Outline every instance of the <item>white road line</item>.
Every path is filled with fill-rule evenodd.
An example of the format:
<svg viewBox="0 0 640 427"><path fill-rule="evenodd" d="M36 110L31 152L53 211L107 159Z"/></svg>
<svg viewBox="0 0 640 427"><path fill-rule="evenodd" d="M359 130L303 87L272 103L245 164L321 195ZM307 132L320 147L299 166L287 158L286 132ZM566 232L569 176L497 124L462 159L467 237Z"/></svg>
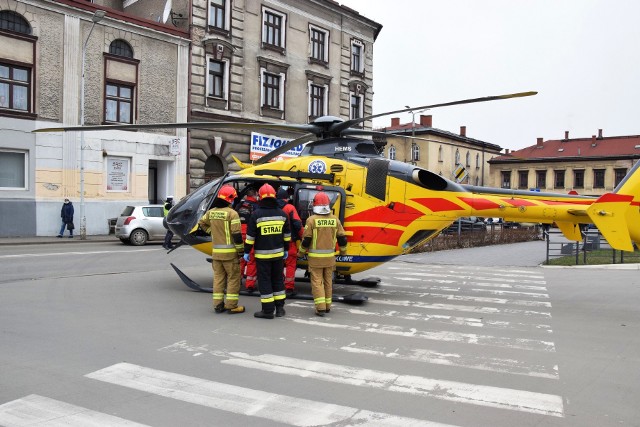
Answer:
<svg viewBox="0 0 640 427"><path fill-rule="evenodd" d="M144 426L146 425L133 422L114 416L94 411L78 406L41 396L34 394L0 405L0 425L7 427L28 426L66 427L73 426L79 427L122 426Z"/></svg>
<svg viewBox="0 0 640 427"><path fill-rule="evenodd" d="M283 319L298 323L316 326L353 331L358 331L381 334L430 340L461 343L477 345L550 352L555 352L555 346L553 342L549 341L538 340L522 338L511 338L447 331L432 331L420 330L413 328L409 329L394 325L389 325L373 323L359 323L359 326L353 325L342 324L331 321L331 322L298 318L292 315L288 315Z"/></svg>
<svg viewBox="0 0 640 427"><path fill-rule="evenodd" d="M386 390L469 404L563 417L563 401L561 396L497 387L434 379L410 375L400 375L388 372L320 362L267 354L255 356L233 352L230 359L221 361L221 363L271 372L338 383Z"/></svg>
<svg viewBox="0 0 640 427"><path fill-rule="evenodd" d="M515 315L536 316L548 318L551 318L551 313L538 311L503 308L479 306L473 306L450 304L435 304L425 303L418 301L403 301L376 299L370 299L366 304L382 304L387 305L440 310L470 312L482 314L498 314Z"/></svg>
<svg viewBox="0 0 640 427"><path fill-rule="evenodd" d="M551 325L541 324L531 324L492 320L487 320L483 318L460 317L458 316L438 315L419 313L402 313L396 310L392 310L379 312L371 311L358 308L347 308L346 310L351 314L368 316L383 317L416 321L441 323L448 325L458 325L482 328L488 328L523 331L537 330L552 333ZM286 304L292 307L301 307L306 308L312 306L308 303L295 302ZM342 310L341 306L338 310Z"/></svg>
<svg viewBox="0 0 640 427"><path fill-rule="evenodd" d="M403 347L394 347L393 351L389 351L386 347L367 344L359 345L355 342L343 345L334 342L329 343L324 339L318 344L323 348L355 354L392 359L456 367L477 370L557 380L559 377L557 365L547 366L540 364L530 364L526 362L513 359L497 358L489 358L478 355L455 353L451 352L445 353L423 348L419 349ZM224 357L229 353L219 349L211 349L207 344L201 345L191 345L184 340L159 349L159 351L188 354L193 357L199 357L205 354L218 357ZM303 342L307 344L310 342L305 338ZM246 338L252 337L242 336ZM239 335L229 334L235 336Z"/></svg>
<svg viewBox="0 0 640 427"><path fill-rule="evenodd" d="M378 426L423 426L442 427L446 425L422 420L363 410L351 407L320 402L251 389L126 363L120 363L86 375L86 377L166 397L242 415L266 419L295 426L313 426L337 423L341 426L373 425Z"/></svg>
<svg viewBox="0 0 640 427"><path fill-rule="evenodd" d="M494 277L471 275L467 275L452 273L453 274L435 273L431 273L423 271L418 272L404 272L398 276L409 276L432 277L438 277L451 278L457 280L473 280L493 282L522 283L538 284L542 285L546 284L546 280L532 280L520 278L509 279L504 277Z"/></svg>
<svg viewBox="0 0 640 427"><path fill-rule="evenodd" d="M132 252L142 252L157 251L157 248L150 248L146 249L138 249L130 251L115 250L113 251L92 251L70 252L52 252L48 253L28 254L20 254L4 255L0 255L0 259L28 258L42 257L63 256L70 256L104 254L118 253L123 254L128 254Z"/></svg>
<svg viewBox="0 0 640 427"><path fill-rule="evenodd" d="M427 270L431 270L448 274L458 274L462 272L467 273L471 272L475 274L479 272L489 275L508 277L522 277L534 279L544 279L544 276L534 271L523 270L505 269L498 267L481 267L461 266L457 267L449 265L448 266L436 265L425 265L418 268L412 266L416 264L411 264L404 266L391 265L380 268L383 269L394 270L411 271L415 271L419 272Z"/></svg>
<svg viewBox="0 0 640 427"><path fill-rule="evenodd" d="M475 292L483 292L491 294L499 295L512 296L520 296L524 297L533 298L549 299L549 294L545 293L524 292L518 291L499 290L491 289L483 289L471 288L470 291ZM468 283L475 286L475 283Z"/></svg>

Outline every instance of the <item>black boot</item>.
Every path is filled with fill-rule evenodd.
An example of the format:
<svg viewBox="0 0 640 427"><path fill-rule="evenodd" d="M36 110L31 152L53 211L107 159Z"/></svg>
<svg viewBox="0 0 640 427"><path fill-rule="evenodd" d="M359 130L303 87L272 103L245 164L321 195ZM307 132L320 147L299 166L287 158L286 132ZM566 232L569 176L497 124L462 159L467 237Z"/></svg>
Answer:
<svg viewBox="0 0 640 427"><path fill-rule="evenodd" d="M259 311L254 313L254 317L259 318L270 319L274 319L274 314L272 313L266 313L263 311Z"/></svg>
<svg viewBox="0 0 640 427"><path fill-rule="evenodd" d="M282 306L278 306L280 307L276 307L275 317L284 317L286 313L284 307Z"/></svg>
<svg viewBox="0 0 640 427"><path fill-rule="evenodd" d="M222 313L228 310L224 307L224 303L222 302L220 303L214 307L214 311L217 313Z"/></svg>

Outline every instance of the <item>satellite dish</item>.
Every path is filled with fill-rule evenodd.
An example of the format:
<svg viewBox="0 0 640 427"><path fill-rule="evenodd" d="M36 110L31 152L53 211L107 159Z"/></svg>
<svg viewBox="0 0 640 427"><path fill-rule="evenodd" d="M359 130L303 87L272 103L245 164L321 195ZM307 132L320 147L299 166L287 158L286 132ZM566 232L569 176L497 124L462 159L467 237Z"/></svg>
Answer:
<svg viewBox="0 0 640 427"><path fill-rule="evenodd" d="M166 23L171 13L172 7L172 0L166 0L165 6L164 9L162 16L162 22L165 23Z"/></svg>

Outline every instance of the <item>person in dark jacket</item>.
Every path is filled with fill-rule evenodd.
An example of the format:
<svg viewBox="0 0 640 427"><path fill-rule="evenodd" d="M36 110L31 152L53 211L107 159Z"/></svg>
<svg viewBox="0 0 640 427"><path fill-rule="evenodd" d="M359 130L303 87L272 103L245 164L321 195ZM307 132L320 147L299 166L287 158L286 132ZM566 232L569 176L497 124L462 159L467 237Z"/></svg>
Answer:
<svg viewBox="0 0 640 427"><path fill-rule="evenodd" d="M174 235L172 231L168 227L166 232L163 244L163 248L169 250L173 248L172 239ZM168 196L164 204L163 209L163 214L165 218L173 206L173 196Z"/></svg>
<svg viewBox="0 0 640 427"><path fill-rule="evenodd" d="M297 293L295 290L295 275L297 267L297 258L298 248L297 243L302 237L303 228L301 219L294 205L289 202L289 195L287 189L281 186L277 191L278 206L287 214L291 229L291 240L285 249L289 252L285 262L285 273L284 284L287 297L293 296Z"/></svg>
<svg viewBox="0 0 640 427"><path fill-rule="evenodd" d="M284 305L286 296L284 286L283 273L284 261L288 255L287 249L291 238L289 222L286 214L278 207L275 190L270 184L264 184L259 190L260 201L259 206L252 214L247 225L247 231L244 250L244 258L248 262L250 258L250 253L253 248L256 261L258 277L258 286L261 298L262 310L254 313L254 317L269 319L274 319L274 311L277 318L285 315Z"/></svg>
<svg viewBox="0 0 640 427"><path fill-rule="evenodd" d="M58 235L57 236L58 238L62 238L66 227L69 231L69 238L73 238L73 232L74 226L73 221L74 213L74 209L73 205L69 199L65 197L61 210L61 214L62 224Z"/></svg>

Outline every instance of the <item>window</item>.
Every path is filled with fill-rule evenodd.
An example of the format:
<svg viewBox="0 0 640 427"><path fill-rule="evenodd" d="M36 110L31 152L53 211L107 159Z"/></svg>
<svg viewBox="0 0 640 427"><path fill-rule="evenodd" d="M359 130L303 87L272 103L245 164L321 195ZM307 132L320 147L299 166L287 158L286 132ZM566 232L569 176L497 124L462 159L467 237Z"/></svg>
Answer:
<svg viewBox="0 0 640 427"><path fill-rule="evenodd" d="M511 188L511 171L502 171L501 174L501 188Z"/></svg>
<svg viewBox="0 0 640 427"><path fill-rule="evenodd" d="M208 63L207 95L211 97L226 98L225 94L226 82L226 63L224 62L210 59Z"/></svg>
<svg viewBox="0 0 640 427"><path fill-rule="evenodd" d="M105 121L108 122L129 123L133 123L132 116L133 90L131 86L107 83L106 88L106 94L105 101L106 105L105 112Z"/></svg>
<svg viewBox="0 0 640 427"><path fill-rule="evenodd" d="M274 109L281 109L280 94L280 76L268 73L263 73L263 81L262 102L262 106Z"/></svg>
<svg viewBox="0 0 640 427"><path fill-rule="evenodd" d="M352 93L350 95L350 119L356 119L364 117L363 110L363 95L356 95Z"/></svg>
<svg viewBox="0 0 640 427"><path fill-rule="evenodd" d="M573 187L576 188L584 188L584 170L574 170L574 183Z"/></svg>
<svg viewBox="0 0 640 427"><path fill-rule="evenodd" d="M9 10L5 10L0 12L0 29L23 34L31 35L32 31L30 24L23 17L17 13Z"/></svg>
<svg viewBox="0 0 640 427"><path fill-rule="evenodd" d="M546 171L536 171L536 188L541 189L546 189Z"/></svg>
<svg viewBox="0 0 640 427"><path fill-rule="evenodd" d="M388 156L390 160L395 160L396 158L396 148L393 146L392 145L389 149Z"/></svg>
<svg viewBox="0 0 640 427"><path fill-rule="evenodd" d="M285 16L274 11L265 9L263 11L263 45L284 49L285 45L285 25L286 21Z"/></svg>
<svg viewBox="0 0 640 427"><path fill-rule="evenodd" d="M466 166L469 167L470 167L471 161L471 156L470 152L467 152L466 157Z"/></svg>
<svg viewBox="0 0 640 427"><path fill-rule="evenodd" d="M353 40L351 46L351 73L364 74L364 65L363 54L364 46L362 42L358 40Z"/></svg>
<svg viewBox="0 0 640 427"><path fill-rule="evenodd" d="M326 114L325 111L325 103L326 99L325 94L326 87L313 84L309 84L309 114L310 118L315 118Z"/></svg>
<svg viewBox="0 0 640 427"><path fill-rule="evenodd" d="M603 169L595 169L593 170L594 174L594 183L593 188L604 188L605 186L605 170Z"/></svg>
<svg viewBox="0 0 640 427"><path fill-rule="evenodd" d="M614 187L617 187L622 181L626 176L627 172L627 169L625 168L623 169L616 169L614 170L615 174L615 183Z"/></svg>
<svg viewBox="0 0 640 427"><path fill-rule="evenodd" d="M312 59L320 62L327 63L328 61L328 32L324 30L312 26L310 29L310 40L311 50L310 54Z"/></svg>
<svg viewBox="0 0 640 427"><path fill-rule="evenodd" d="M476 154L476 160L475 165L476 163L476 169L479 169L480 167L480 155L478 154Z"/></svg>
<svg viewBox="0 0 640 427"><path fill-rule="evenodd" d="M25 152L13 151L8 151L0 150L0 188L5 189L27 189L27 179L26 172L28 171L27 162L27 155Z"/></svg>
<svg viewBox="0 0 640 427"><path fill-rule="evenodd" d="M228 14L229 1L225 0L209 0L209 11L208 24L211 29L223 30L224 31L228 30L227 18Z"/></svg>
<svg viewBox="0 0 640 427"><path fill-rule="evenodd" d="M439 162L443 162L443 149L441 145L438 150L438 160Z"/></svg>
<svg viewBox="0 0 640 427"><path fill-rule="evenodd" d="M565 187L565 171L563 170L557 170L553 172L555 177L554 182L554 188L559 189L564 189Z"/></svg>
<svg viewBox="0 0 640 427"><path fill-rule="evenodd" d="M520 189L524 189L528 188L528 171L518 171L518 188Z"/></svg>
<svg viewBox="0 0 640 427"><path fill-rule="evenodd" d="M125 41L121 39L118 39L113 41L110 45L109 49L109 53L118 56L129 58L133 58L133 50L129 44Z"/></svg>
<svg viewBox="0 0 640 427"><path fill-rule="evenodd" d="M0 63L0 109L6 109L24 111L30 111L31 78L31 69L29 68Z"/></svg>
<svg viewBox="0 0 640 427"><path fill-rule="evenodd" d="M411 147L412 153L412 158L411 156L412 161L419 161L420 159L420 148L418 144L414 143L413 142Z"/></svg>
<svg viewBox="0 0 640 427"><path fill-rule="evenodd" d="M455 156L455 165L459 165L460 163L460 154L458 149L456 149Z"/></svg>

